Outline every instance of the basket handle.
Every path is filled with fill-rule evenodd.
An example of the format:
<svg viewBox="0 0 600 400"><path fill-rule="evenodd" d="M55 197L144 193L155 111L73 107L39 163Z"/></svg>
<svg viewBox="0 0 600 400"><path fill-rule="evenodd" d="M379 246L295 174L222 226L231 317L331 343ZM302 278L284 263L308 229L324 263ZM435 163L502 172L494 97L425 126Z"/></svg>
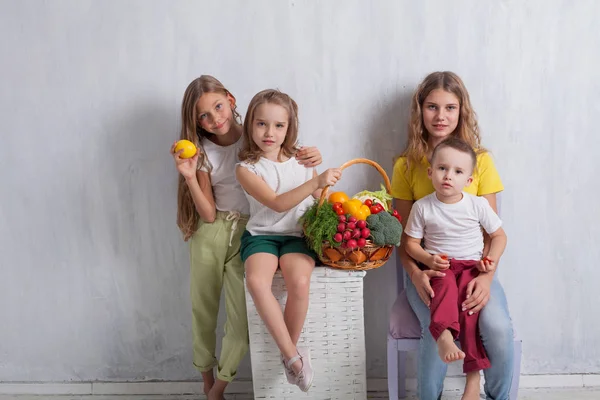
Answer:
<svg viewBox="0 0 600 400"><path fill-rule="evenodd" d="M385 171L379 164L374 161L364 158L356 158L348 161L339 167L342 170L352 165L357 164L367 164L374 167L380 173L384 180L386 190L390 195L391 189L391 184L389 179ZM318 207L320 208L325 201L326 200L329 187L329 185L323 188L319 202ZM392 202L388 201L388 206L391 207L391 203Z"/></svg>

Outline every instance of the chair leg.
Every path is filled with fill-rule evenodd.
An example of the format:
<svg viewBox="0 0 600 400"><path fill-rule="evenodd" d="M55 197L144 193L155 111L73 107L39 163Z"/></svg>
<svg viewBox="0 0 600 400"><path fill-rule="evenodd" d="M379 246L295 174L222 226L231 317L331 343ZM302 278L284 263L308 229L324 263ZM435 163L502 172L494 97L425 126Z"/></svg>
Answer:
<svg viewBox="0 0 600 400"><path fill-rule="evenodd" d="M407 351L400 351L398 355L399 363L399 394L400 398L406 398L406 373Z"/></svg>
<svg viewBox="0 0 600 400"><path fill-rule="evenodd" d="M519 386L520 374L521 361L522 353L522 340L514 340L514 357L513 374L510 395L510 400L517 400Z"/></svg>
<svg viewBox="0 0 600 400"><path fill-rule="evenodd" d="M397 400L399 396L398 387L398 352L397 348L396 339L388 336L387 347L387 372L388 390L389 400Z"/></svg>

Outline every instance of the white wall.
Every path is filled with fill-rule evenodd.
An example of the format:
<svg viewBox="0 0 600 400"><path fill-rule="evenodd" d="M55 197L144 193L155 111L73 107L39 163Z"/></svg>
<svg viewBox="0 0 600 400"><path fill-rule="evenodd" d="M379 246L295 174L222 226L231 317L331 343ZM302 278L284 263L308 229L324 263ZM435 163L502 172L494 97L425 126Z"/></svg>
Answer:
<svg viewBox="0 0 600 400"><path fill-rule="evenodd" d="M600 55L598 49L600 4L594 1L463 2L329 1L11 1L0 1L0 115L0 381L69 381L92 380L195 379L198 375L192 367L187 248L176 229L176 173L167 149L178 134L180 101L187 83L204 72L216 75L235 93L243 111L252 95L263 88L277 87L291 94L300 104L302 141L320 147L327 168L361 155L378 161L391 173L392 159L403 147L409 97L418 81L432 70L454 70L464 78L480 118L485 146L492 149L506 187L502 207L509 244L500 272L518 331L524 341L523 373L600 373L600 322L595 315L598 305L600 214L598 207ZM388 312L395 295L395 271L392 264L366 275L366 322L369 377L385 377L385 340ZM351 192L377 187L378 174L367 167L351 167L340 187ZM240 377L249 378L248 359L241 368Z"/></svg>

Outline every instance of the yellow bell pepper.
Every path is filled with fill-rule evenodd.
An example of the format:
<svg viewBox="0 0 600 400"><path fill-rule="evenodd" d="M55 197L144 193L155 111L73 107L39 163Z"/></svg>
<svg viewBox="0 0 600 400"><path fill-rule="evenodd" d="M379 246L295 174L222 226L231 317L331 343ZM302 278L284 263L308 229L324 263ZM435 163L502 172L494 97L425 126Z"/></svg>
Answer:
<svg viewBox="0 0 600 400"><path fill-rule="evenodd" d="M368 206L362 204L362 201L355 199L351 199L342 203L342 208L346 214L349 214L354 217L358 220L366 220L367 216L371 214Z"/></svg>
<svg viewBox="0 0 600 400"><path fill-rule="evenodd" d="M365 205L361 205L356 215L352 215L358 220L366 220L366 218L370 215L371 215L370 209L369 207Z"/></svg>

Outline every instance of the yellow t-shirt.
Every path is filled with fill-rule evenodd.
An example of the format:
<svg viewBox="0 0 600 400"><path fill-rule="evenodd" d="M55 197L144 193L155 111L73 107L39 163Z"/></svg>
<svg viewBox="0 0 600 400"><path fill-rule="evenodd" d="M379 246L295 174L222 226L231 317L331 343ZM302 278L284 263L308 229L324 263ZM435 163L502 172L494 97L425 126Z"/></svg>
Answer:
<svg viewBox="0 0 600 400"><path fill-rule="evenodd" d="M391 185L391 193L392 197L402 200L416 201L434 192L434 188L431 181L428 176L427 170L430 165L426 157L424 157L419 165L411 165L411 169L407 171L407 157L400 157L396 162L394 166ZM504 188L499 175L495 167L491 156L486 152L478 154L477 159L477 167L473 174L473 182L463 191L479 196L501 192Z"/></svg>

